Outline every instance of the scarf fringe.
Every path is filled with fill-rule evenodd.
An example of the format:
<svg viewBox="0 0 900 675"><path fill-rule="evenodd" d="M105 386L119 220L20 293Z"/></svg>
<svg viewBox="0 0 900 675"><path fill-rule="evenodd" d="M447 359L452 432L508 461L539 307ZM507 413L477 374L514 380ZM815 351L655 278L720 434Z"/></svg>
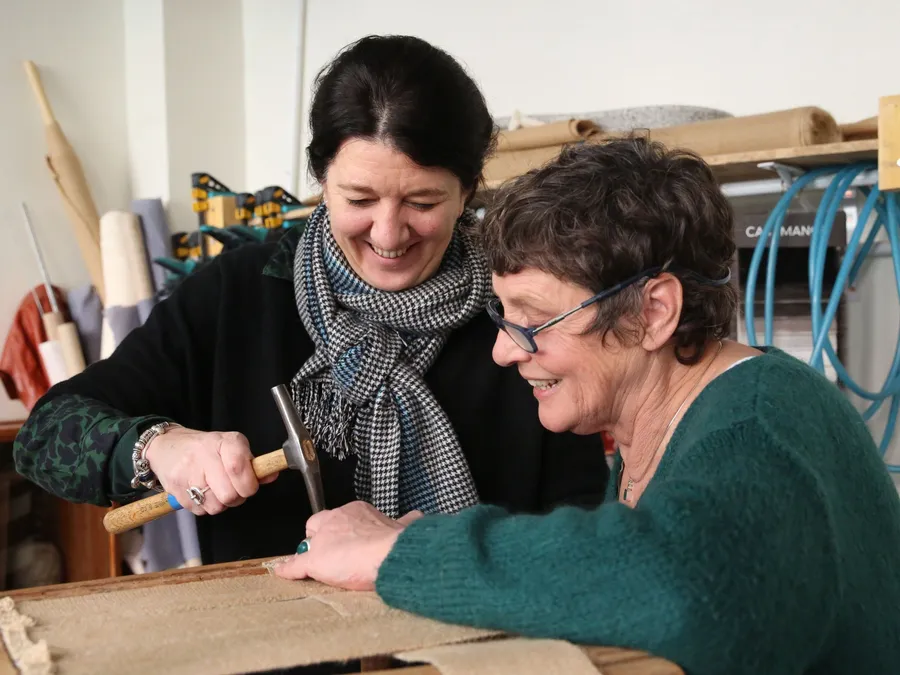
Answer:
<svg viewBox="0 0 900 675"><path fill-rule="evenodd" d="M358 409L355 405L341 395L340 390L329 380L303 380L295 383L293 394L295 405L317 448L325 450L328 454L339 460L343 460L356 453L352 440L353 430Z"/></svg>

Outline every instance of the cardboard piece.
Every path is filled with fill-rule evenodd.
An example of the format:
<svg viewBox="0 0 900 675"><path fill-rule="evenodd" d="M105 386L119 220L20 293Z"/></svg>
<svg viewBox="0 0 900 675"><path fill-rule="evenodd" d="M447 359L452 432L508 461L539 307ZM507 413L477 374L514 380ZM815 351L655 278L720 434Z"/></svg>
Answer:
<svg viewBox="0 0 900 675"><path fill-rule="evenodd" d="M513 131L501 131L498 135L497 153L552 146L558 146L566 143L586 140L599 134L601 130L594 122L587 120L572 119L538 126L520 128Z"/></svg>
<svg viewBox="0 0 900 675"><path fill-rule="evenodd" d="M841 129L829 113L817 107L804 107L756 115L709 120L683 125L645 130L635 129L628 134L647 136L672 148L682 148L706 157L734 153L771 150L783 148L805 147L842 141ZM498 152L487 163L484 174L487 187L491 189L506 181L543 165L555 158L566 144L574 142L594 143L625 135L600 132L566 140L555 145ZM540 126L508 133L513 134L531 133Z"/></svg>

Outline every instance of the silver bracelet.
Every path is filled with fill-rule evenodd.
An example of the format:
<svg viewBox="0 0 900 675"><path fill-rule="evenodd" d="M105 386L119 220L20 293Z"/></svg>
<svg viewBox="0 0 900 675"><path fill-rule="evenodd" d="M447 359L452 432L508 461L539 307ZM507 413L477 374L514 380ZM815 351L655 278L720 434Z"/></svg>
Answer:
<svg viewBox="0 0 900 675"><path fill-rule="evenodd" d="M160 492L164 491L150 467L149 462L146 458L146 450L152 440L165 433L169 430L181 426L170 422L165 421L153 425L142 433L135 444L132 454L132 459L135 477L131 480L131 488L136 489L140 486Z"/></svg>

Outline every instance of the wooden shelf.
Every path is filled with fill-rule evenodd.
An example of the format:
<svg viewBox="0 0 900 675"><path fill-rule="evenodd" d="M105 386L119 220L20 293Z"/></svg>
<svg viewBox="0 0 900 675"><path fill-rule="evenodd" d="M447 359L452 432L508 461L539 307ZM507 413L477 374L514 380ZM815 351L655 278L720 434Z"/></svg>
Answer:
<svg viewBox="0 0 900 675"><path fill-rule="evenodd" d="M845 165L862 161L873 162L877 168L880 190L900 190L900 95L882 97L878 100L879 114L857 125L868 137L859 138L864 134L855 134L855 139L842 142L703 156L721 184L777 178L773 171L759 167L762 163L777 162L806 170L829 165ZM556 146L542 148L531 148L506 162L497 172L504 177L487 181L482 192L485 201L489 201L492 193L514 173L543 165L559 152ZM848 125L845 134L850 133L852 125ZM686 147L691 148L690 141L684 140Z"/></svg>
<svg viewBox="0 0 900 675"><path fill-rule="evenodd" d="M720 183L772 179L778 177L773 171L760 168L761 163L777 161L783 164L805 169L836 164L843 164L865 160L878 162L879 142L876 138L828 144L706 156L704 160L710 165ZM486 181L484 192L489 193L498 188L505 180Z"/></svg>
<svg viewBox="0 0 900 675"><path fill-rule="evenodd" d="M844 164L861 161L878 161L878 139L871 139L819 145L740 153L708 156L703 158L712 168L721 183L751 180L770 179L777 176L771 171L759 168L760 163L777 161L781 163L805 169L838 164Z"/></svg>

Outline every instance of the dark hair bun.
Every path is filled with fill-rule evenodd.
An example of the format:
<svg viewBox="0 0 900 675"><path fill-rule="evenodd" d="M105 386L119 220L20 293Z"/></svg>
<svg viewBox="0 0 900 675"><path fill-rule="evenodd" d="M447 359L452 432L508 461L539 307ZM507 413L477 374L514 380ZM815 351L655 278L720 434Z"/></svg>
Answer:
<svg viewBox="0 0 900 675"><path fill-rule="evenodd" d="M480 179L485 160L492 147L494 126L483 96L475 82L449 54L418 38L406 36L369 36L351 44L317 75L310 115L311 141L307 148L310 171L320 182L343 142L354 137L383 141L395 147L421 166L444 168L458 177L465 192L475 188Z"/></svg>

